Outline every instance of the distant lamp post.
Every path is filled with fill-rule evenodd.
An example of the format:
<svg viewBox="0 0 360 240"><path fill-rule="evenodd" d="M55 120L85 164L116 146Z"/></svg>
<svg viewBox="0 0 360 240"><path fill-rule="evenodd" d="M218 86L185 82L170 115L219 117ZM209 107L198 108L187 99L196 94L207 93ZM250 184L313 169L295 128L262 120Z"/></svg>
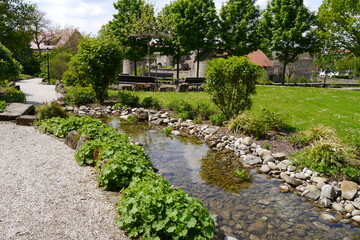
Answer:
<svg viewBox="0 0 360 240"><path fill-rule="evenodd" d="M49 56L49 50L50 52L49 48L46 49L47 55L47 72L48 84L50 84L50 71Z"/></svg>

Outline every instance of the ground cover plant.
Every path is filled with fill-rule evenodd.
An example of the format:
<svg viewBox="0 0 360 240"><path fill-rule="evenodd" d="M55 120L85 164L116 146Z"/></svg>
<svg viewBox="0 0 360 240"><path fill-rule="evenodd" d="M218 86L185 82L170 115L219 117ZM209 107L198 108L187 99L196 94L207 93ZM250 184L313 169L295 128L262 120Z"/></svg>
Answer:
<svg viewBox="0 0 360 240"><path fill-rule="evenodd" d="M4 101L0 101L0 112L3 112L5 110L6 106L6 102Z"/></svg>
<svg viewBox="0 0 360 240"><path fill-rule="evenodd" d="M64 102L67 104L83 105L84 104L94 103L95 101L95 92L89 87L67 87L66 89L66 93L64 97Z"/></svg>
<svg viewBox="0 0 360 240"><path fill-rule="evenodd" d="M0 88L0 92L1 90L2 94L0 94L0 101L6 101L7 103L11 103L13 102L18 103L22 103L24 102L26 98L24 93L12 87L7 87L5 88Z"/></svg>

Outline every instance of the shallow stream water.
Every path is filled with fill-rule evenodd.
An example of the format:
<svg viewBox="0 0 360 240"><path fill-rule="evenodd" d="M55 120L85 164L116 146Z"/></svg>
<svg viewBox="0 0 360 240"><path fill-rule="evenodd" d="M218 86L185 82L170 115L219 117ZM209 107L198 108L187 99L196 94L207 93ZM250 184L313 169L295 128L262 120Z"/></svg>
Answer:
<svg viewBox="0 0 360 240"><path fill-rule="evenodd" d="M144 125L122 123L118 118L109 119L109 125L118 130L130 136L134 142L144 143L144 148L150 156L155 167L159 169L159 173L172 184L182 189L191 195L201 200L210 213L218 216L220 225L227 235L234 236L240 239L290 239L294 240L301 239L348 239L360 239L360 228L347 224L333 224L326 222L319 217L324 211L309 203L304 199L292 193L283 194L278 189L281 183L265 175L256 173L255 169L251 170L252 182L240 183L238 178L234 177L233 171L240 167L237 159L230 155L221 154L210 149L198 139L186 137L167 137L161 130Z"/></svg>

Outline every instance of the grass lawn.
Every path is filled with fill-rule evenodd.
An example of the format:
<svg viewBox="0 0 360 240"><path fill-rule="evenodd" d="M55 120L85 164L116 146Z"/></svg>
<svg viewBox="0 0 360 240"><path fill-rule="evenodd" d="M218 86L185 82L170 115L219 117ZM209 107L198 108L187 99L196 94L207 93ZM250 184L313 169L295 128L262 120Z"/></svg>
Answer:
<svg viewBox="0 0 360 240"><path fill-rule="evenodd" d="M298 131L305 130L316 124L323 124L334 128L339 136L349 144L355 146L360 146L360 91L353 91L334 89L311 88L297 87L265 86L257 86L257 92L253 99L253 105L250 111L256 114L260 114L262 108L284 115L286 123L293 127ZM149 96L155 97L162 102L165 106L170 102L176 99L182 99L193 105L200 103L212 103L208 94L204 92L190 92L186 93L166 92L133 92L142 99Z"/></svg>

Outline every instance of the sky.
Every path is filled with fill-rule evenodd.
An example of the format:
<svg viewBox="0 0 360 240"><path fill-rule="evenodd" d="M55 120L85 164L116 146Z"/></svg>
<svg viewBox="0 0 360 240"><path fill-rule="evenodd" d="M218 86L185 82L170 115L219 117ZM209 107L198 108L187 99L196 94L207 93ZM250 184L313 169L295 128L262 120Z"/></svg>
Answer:
<svg viewBox="0 0 360 240"><path fill-rule="evenodd" d="M110 20L112 19L112 15L116 13L112 3L117 0L30 0L31 3L37 3L38 9L47 13L47 18L51 20L55 25L59 25L62 27L76 27L81 33L92 34L96 34L100 28ZM317 11L317 10L321 4L322 0L304 0L304 4L312 11ZM171 0L154 0L156 9L160 11L164 5L171 2ZM267 0L257 0L257 4L262 8L266 7ZM214 1L218 10L226 0L214 0Z"/></svg>

